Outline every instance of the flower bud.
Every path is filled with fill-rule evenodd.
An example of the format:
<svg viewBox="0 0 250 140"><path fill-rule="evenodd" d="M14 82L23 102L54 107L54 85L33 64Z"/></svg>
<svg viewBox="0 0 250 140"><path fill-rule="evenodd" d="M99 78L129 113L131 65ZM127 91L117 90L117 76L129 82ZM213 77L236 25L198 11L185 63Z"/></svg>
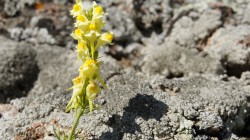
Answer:
<svg viewBox="0 0 250 140"><path fill-rule="evenodd" d="M101 90L97 84L93 82L92 82L87 86L86 90L86 94L88 101L89 99L89 104L90 112L92 112L93 108L93 101L97 96L98 94Z"/></svg>
<svg viewBox="0 0 250 140"><path fill-rule="evenodd" d="M70 12L70 14L74 17L75 17L81 14L82 12L82 8L80 4L77 3L73 5L73 8Z"/></svg>

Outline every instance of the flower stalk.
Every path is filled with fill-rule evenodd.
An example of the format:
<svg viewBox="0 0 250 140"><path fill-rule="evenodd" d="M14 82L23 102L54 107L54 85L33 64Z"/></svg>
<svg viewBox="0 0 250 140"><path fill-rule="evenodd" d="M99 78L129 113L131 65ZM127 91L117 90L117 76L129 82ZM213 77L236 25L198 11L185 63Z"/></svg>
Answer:
<svg viewBox="0 0 250 140"><path fill-rule="evenodd" d="M101 76L100 71L100 67L102 63L98 59L98 48L106 45L111 43L113 39L113 32L107 32L103 33L102 28L104 25L103 16L107 14L103 12L103 8L95 2L92 3L92 7L90 9L86 10L83 9L82 0L77 0L70 12L74 19L75 17L75 29L71 35L78 43L74 51L77 53L77 62L81 61L81 65L78 71L79 75L72 80L73 86L68 90L73 90L72 96L66 108L66 112L72 111L75 112L75 118L71 132L68 138L70 140L75 139L76 136L75 131L79 122L80 117L88 110L92 112L95 106L94 103L95 98L97 97L101 90L100 85L107 89L107 87L104 82Z"/></svg>
<svg viewBox="0 0 250 140"><path fill-rule="evenodd" d="M73 124L73 125L69 138L69 140L72 140L74 135L75 135L75 131L77 126L79 122L80 117L83 115L84 109L81 109L80 112L78 112Z"/></svg>

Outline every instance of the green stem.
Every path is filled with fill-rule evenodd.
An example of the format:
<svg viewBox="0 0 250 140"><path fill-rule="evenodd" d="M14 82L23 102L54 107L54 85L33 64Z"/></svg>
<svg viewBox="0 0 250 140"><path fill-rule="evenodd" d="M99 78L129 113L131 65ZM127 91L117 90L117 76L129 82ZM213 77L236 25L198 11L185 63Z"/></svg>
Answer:
<svg viewBox="0 0 250 140"><path fill-rule="evenodd" d="M74 140L72 139L74 134L75 134L75 129L76 129L79 122L79 120L82 115L84 111L84 110L85 109L81 108L76 117L74 121L74 122L70 135L69 140Z"/></svg>
<svg viewBox="0 0 250 140"><path fill-rule="evenodd" d="M91 45L91 47L92 59L94 59L94 55L95 49L93 45Z"/></svg>

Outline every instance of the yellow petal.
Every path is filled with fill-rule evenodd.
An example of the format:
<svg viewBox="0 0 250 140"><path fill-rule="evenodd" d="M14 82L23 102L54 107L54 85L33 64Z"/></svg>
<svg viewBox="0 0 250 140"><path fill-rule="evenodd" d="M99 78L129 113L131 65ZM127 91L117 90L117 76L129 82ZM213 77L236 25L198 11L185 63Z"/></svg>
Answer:
<svg viewBox="0 0 250 140"><path fill-rule="evenodd" d="M113 33L112 32L109 32L105 33L101 35L101 39L107 42L107 43L111 43L113 39Z"/></svg>
<svg viewBox="0 0 250 140"><path fill-rule="evenodd" d="M93 8L93 14L92 12L93 16L92 19L97 19L102 18L104 14L103 9L102 7L96 4L96 2L93 2L92 6Z"/></svg>
<svg viewBox="0 0 250 140"><path fill-rule="evenodd" d="M79 12L81 10L81 6L78 4L74 4L73 9L74 12Z"/></svg>
<svg viewBox="0 0 250 140"><path fill-rule="evenodd" d="M91 23L89 26L89 30L96 30L97 28L96 24L95 23Z"/></svg>
<svg viewBox="0 0 250 140"><path fill-rule="evenodd" d="M79 41L77 42L81 42L83 40L82 37L82 33L81 29L78 28L74 31L75 32L70 35L75 39Z"/></svg>
<svg viewBox="0 0 250 140"><path fill-rule="evenodd" d="M83 35L86 37L90 44L90 46L95 46L95 43L97 39L98 39L101 34L96 31L92 30L89 32L90 33Z"/></svg>
<svg viewBox="0 0 250 140"><path fill-rule="evenodd" d="M78 21L84 22L88 20L87 19L86 17L82 15L78 15L76 19Z"/></svg>
<svg viewBox="0 0 250 140"><path fill-rule="evenodd" d="M74 84L75 85L82 84L82 78L81 77L77 77L72 80Z"/></svg>
<svg viewBox="0 0 250 140"><path fill-rule="evenodd" d="M75 17L81 14L83 10L82 9L81 5L79 4L74 4L73 8L70 12L71 16L72 14L74 18Z"/></svg>
<svg viewBox="0 0 250 140"><path fill-rule="evenodd" d="M93 101L101 90L97 84L93 82L90 82L86 89L86 93L88 100Z"/></svg>
<svg viewBox="0 0 250 140"><path fill-rule="evenodd" d="M97 45L96 44L97 48L99 48L97 47L103 46L108 43L111 43L113 39L113 33L111 32L105 32L107 33L103 33L98 40Z"/></svg>
<svg viewBox="0 0 250 140"><path fill-rule="evenodd" d="M99 68L98 68L97 64L94 60L90 59L91 60L86 60L85 62L81 67L81 69L79 69L80 75L84 77L84 78L88 78L87 77L91 80L92 80L94 75L96 75L97 72Z"/></svg>
<svg viewBox="0 0 250 140"><path fill-rule="evenodd" d="M78 36L81 36L81 30L80 29L76 29L74 33Z"/></svg>
<svg viewBox="0 0 250 140"><path fill-rule="evenodd" d="M88 49L87 48L86 42L82 41L78 43L77 48L79 50L83 49L84 50Z"/></svg>
<svg viewBox="0 0 250 140"><path fill-rule="evenodd" d="M93 10L93 18L98 18L99 16L99 18L103 16L104 12L103 13L103 8L100 6L96 6Z"/></svg>

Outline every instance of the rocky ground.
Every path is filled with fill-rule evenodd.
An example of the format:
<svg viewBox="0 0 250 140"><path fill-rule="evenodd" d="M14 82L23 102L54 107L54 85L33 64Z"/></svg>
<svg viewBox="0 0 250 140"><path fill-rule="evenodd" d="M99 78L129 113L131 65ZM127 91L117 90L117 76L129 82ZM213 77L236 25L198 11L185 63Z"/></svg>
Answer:
<svg viewBox="0 0 250 140"><path fill-rule="evenodd" d="M114 140L151 140L155 139L162 140L168 139L185 140L246 140L250 138L250 0L111 0L96 1L101 4L109 14L106 18L107 22L104 30L112 30L115 34L114 45L101 49L101 58L104 62L102 69L102 74L110 90L103 90L96 100L99 108L92 113L82 117L78 128L79 132L78 138L89 139ZM0 0L0 121L0 140L24 140L37 139L54 140L53 127L60 128L61 132L68 133L74 118L71 113L65 113L65 107L70 98L71 94L65 90L71 86L71 79L76 75L79 64L75 63L76 55L72 49L76 43L69 35L73 29L73 19L68 15L74 0L43 0L39 2L35 0ZM86 0L83 2L86 7L92 3Z"/></svg>

